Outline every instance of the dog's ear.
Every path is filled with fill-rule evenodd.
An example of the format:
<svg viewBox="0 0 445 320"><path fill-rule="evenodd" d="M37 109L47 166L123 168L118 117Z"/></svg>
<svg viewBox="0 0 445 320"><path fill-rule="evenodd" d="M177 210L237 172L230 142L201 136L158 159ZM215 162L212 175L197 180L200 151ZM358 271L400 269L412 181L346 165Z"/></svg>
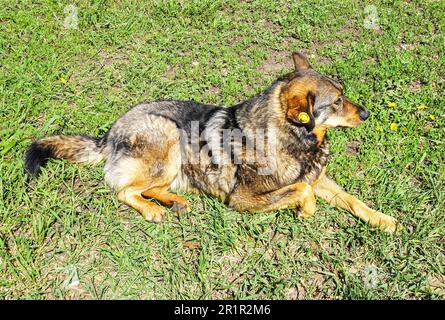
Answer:
<svg viewBox="0 0 445 320"><path fill-rule="evenodd" d="M287 106L287 117L290 121L299 126L304 126L308 131L312 131L315 125L315 119L313 113L313 108L315 100L315 96L311 92L307 92L307 94L303 95L295 95L288 98L286 102Z"/></svg>
<svg viewBox="0 0 445 320"><path fill-rule="evenodd" d="M295 52L292 54L292 58L294 63L295 70L298 71L307 69L311 68L310 64L306 56L303 54L299 52Z"/></svg>

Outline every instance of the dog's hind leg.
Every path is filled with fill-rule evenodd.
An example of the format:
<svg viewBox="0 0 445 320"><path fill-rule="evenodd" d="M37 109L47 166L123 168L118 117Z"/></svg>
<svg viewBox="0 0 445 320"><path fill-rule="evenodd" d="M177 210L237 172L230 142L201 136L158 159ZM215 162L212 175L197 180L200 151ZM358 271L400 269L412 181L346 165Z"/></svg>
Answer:
<svg viewBox="0 0 445 320"><path fill-rule="evenodd" d="M171 207L175 211L184 211L189 212L190 208L188 202L182 197L178 195L172 193L168 191L168 187L164 187L160 188L154 188L148 189L142 192L142 196L153 199L157 200L166 206Z"/></svg>
<svg viewBox="0 0 445 320"><path fill-rule="evenodd" d="M132 207L142 214L147 221L158 222L163 220L165 213L165 209L145 198L157 199L162 205L171 206L177 210L188 210L189 206L185 199L167 191L178 172L179 168L177 164L166 159L155 159L152 157L143 159L137 158L127 158L121 159L114 164L112 168L107 171L106 177L112 176L118 183L113 184L118 191L118 199L124 203Z"/></svg>
<svg viewBox="0 0 445 320"><path fill-rule="evenodd" d="M359 218L371 224L380 228L385 231L392 232L396 231L396 221L394 218L374 210L365 205L364 203L343 190L333 181L323 174L313 185L315 194L329 203L347 210Z"/></svg>
<svg viewBox="0 0 445 320"><path fill-rule="evenodd" d="M118 199L129 206L134 208L143 216L145 220L153 222L160 222L164 219L165 213L165 209L158 205L150 201L143 198L142 193L146 186L137 184L133 184L126 187L119 191L118 195Z"/></svg>
<svg viewBox="0 0 445 320"><path fill-rule="evenodd" d="M149 116L141 118L142 123L136 122L121 132L123 136L116 138L109 158L105 166L105 179L118 193L118 199L141 213L146 220L156 222L163 221L165 214L165 209L145 197L154 199L167 206L176 206L178 210L188 208L187 201L181 197L167 191L180 172L181 166L181 158L179 134L175 124L169 120L156 116Z"/></svg>
<svg viewBox="0 0 445 320"><path fill-rule="evenodd" d="M165 214L165 209L145 198L157 200L164 205L168 206L172 206L177 210L188 210L188 204L185 199L167 191L180 169L180 160L169 161L172 159L164 155L177 152L175 147L168 151L165 151L163 156L159 151L155 156L140 158L134 158L124 157L116 161L111 165L106 167L107 171L106 180L118 190L118 199L128 205L139 211L147 221L158 222L163 221Z"/></svg>

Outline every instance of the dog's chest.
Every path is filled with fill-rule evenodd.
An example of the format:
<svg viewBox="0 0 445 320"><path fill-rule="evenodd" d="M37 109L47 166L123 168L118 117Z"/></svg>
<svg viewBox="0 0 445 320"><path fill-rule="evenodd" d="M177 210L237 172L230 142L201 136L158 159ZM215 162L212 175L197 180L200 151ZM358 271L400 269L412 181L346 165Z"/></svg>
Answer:
<svg viewBox="0 0 445 320"><path fill-rule="evenodd" d="M316 147L307 151L303 151L299 153L283 153L280 162L280 166L277 171L277 178L282 186L289 185L298 182L305 182L310 184L318 178L326 165L329 155L329 145L326 140L318 147Z"/></svg>

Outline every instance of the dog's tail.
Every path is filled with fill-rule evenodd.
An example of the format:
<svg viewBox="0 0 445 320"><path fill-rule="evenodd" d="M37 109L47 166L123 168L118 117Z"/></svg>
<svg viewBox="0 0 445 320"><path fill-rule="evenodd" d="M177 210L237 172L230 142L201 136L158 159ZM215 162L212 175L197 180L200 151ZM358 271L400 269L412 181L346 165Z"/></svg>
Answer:
<svg viewBox="0 0 445 320"><path fill-rule="evenodd" d="M34 175L38 174L42 166L51 158L58 159L64 159L74 163L87 163L94 164L99 162L106 157L106 138L96 138L84 135L69 136L59 135L46 138L33 142L26 151L25 156L25 167L27 171Z"/></svg>

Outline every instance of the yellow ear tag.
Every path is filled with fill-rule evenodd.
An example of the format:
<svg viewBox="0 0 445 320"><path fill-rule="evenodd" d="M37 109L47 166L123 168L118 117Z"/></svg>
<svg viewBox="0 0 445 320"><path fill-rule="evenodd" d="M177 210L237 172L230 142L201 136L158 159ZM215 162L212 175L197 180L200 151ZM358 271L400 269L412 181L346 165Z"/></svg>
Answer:
<svg viewBox="0 0 445 320"><path fill-rule="evenodd" d="M298 116L298 120L302 123L306 123L310 122L310 116L305 112L300 112Z"/></svg>

